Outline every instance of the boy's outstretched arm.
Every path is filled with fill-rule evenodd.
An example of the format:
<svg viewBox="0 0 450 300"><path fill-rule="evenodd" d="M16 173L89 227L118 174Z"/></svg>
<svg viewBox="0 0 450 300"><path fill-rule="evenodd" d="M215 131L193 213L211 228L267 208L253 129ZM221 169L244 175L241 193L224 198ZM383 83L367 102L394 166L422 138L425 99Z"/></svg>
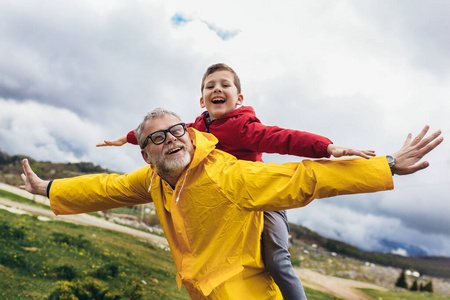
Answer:
<svg viewBox="0 0 450 300"><path fill-rule="evenodd" d="M127 136L123 136L115 140L110 141L106 140L105 139L103 143L100 143L96 144L96 147L111 146L121 146L127 143Z"/></svg>
<svg viewBox="0 0 450 300"><path fill-rule="evenodd" d="M340 146L334 145L336 144L329 144L327 148L327 152L328 154L334 156L332 157L353 156L359 156L368 159L372 156L376 155L374 150L359 150Z"/></svg>

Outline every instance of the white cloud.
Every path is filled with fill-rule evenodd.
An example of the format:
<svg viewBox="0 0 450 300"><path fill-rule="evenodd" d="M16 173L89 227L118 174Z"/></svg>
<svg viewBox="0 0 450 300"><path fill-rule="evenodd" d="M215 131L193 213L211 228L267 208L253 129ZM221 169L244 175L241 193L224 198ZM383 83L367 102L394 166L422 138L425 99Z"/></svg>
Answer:
<svg viewBox="0 0 450 300"><path fill-rule="evenodd" d="M353 1L228 1L219 4L201 0L185 2L175 1L66 1L62 3L0 0L0 148L10 154L23 153L42 160L65 161L90 161L118 171L130 171L144 164L136 146L95 149L95 143L123 135L136 126L147 111L157 107L164 107L178 112L186 122L199 115L200 81L207 66L217 62L229 63L237 72L242 80L245 105L253 105L263 123L313 132L327 136L339 145L375 150L381 155L393 152L400 148L409 131L416 135L426 123L433 129L442 129L446 139L450 131L448 119L450 112L449 43L444 29L450 26L447 2L438 0L405 2ZM447 195L450 191L450 143L445 142L428 157L431 167L427 170L404 178L395 177L395 191L354 198L320 200L305 208L291 211L292 219L333 237L340 237L357 245L376 248L379 240L389 235L404 242L419 243L431 253L450 253ZM265 161L299 161L297 157L266 155ZM217 35L218 31L239 33L227 41ZM172 17L178 14L190 21L174 26Z"/></svg>
<svg viewBox="0 0 450 300"><path fill-rule="evenodd" d="M139 149L134 149L134 155L117 149L115 153L109 149L96 148L95 144L102 141L100 137L105 136L105 131L100 125L81 118L70 110L57 108L31 100L20 102L0 98L0 150L10 154L23 154L38 160L57 162L72 162L89 161L117 171L130 171L144 164L137 164L132 156L139 155Z"/></svg>

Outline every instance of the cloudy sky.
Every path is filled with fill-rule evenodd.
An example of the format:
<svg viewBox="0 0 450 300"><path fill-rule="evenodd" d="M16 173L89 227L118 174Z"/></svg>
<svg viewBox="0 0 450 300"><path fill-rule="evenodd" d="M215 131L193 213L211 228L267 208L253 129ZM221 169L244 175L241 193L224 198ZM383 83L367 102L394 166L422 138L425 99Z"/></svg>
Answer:
<svg viewBox="0 0 450 300"><path fill-rule="evenodd" d="M245 105L253 106L263 123L313 132L329 137L337 145L376 150L379 155L392 153L400 148L409 132L416 134L428 123L433 131L441 129L446 140L426 158L432 166L422 172L406 177L395 177L395 191L317 200L307 207L289 211L289 221L306 226L328 237L341 239L367 250L385 250L385 240L405 244L395 251L403 255L409 246L420 247L429 254L450 256L450 88L450 4L447 0L345 1L266 1L202 1L72 0L64 1L0 0L0 150L9 154L26 154L36 159L57 162L89 161L120 172L129 172L145 164L137 147L129 145L118 148L95 148L96 143L121 136L136 126L148 110L164 107L178 112L185 121L191 121L202 112L199 103L201 78L208 65L223 61L234 68L241 78ZM298 157L266 155L266 162L301 161Z"/></svg>

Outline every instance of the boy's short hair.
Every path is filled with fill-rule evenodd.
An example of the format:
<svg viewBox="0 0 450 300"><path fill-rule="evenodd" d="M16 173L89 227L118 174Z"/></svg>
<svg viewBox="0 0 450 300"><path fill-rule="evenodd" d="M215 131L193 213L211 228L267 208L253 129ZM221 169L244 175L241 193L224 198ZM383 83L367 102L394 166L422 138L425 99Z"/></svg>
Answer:
<svg viewBox="0 0 450 300"><path fill-rule="evenodd" d="M240 93L241 95L241 86L239 77L233 69L227 65L223 63L216 63L218 64L214 64L207 68L207 69L202 79L201 88L201 93L203 93L206 77L213 73L217 71L221 71L223 70L228 71L232 73L234 77L234 83L237 89L239 95Z"/></svg>

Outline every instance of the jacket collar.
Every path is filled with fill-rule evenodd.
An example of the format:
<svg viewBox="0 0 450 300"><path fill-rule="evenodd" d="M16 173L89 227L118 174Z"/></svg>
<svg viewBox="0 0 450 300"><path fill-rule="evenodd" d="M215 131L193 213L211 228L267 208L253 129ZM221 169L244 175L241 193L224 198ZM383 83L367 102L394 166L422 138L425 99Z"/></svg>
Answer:
<svg viewBox="0 0 450 300"><path fill-rule="evenodd" d="M195 151L194 150L194 155L188 169L196 168L200 163L202 161L215 149L217 142L218 144L218 139L214 135L207 133L201 132L191 127L187 129L187 130L193 143Z"/></svg>

